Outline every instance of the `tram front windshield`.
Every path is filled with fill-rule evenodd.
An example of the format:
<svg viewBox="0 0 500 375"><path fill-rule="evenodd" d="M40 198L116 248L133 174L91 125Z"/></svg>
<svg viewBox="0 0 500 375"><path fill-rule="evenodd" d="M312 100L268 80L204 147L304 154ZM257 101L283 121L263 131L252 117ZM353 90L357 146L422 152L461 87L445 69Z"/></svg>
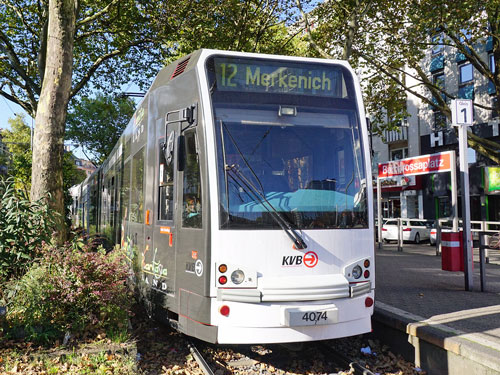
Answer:
<svg viewBox="0 0 500 375"><path fill-rule="evenodd" d="M295 229L367 228L367 205L366 180L358 112L351 75L347 69L334 65L294 63L286 61L252 60L222 57L210 59L207 63L207 70L210 81L217 145L217 162L221 229L272 229L281 227L280 220L284 220Z"/></svg>

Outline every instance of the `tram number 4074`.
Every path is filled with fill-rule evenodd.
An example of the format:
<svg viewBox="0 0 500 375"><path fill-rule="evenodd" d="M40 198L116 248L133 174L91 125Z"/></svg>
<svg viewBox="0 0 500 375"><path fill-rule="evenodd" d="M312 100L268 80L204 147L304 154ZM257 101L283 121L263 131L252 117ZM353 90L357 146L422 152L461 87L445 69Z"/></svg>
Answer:
<svg viewBox="0 0 500 375"><path fill-rule="evenodd" d="M316 324L321 321L327 321L328 319L326 310L322 312L305 312L302 317L302 320L309 323L313 323Z"/></svg>

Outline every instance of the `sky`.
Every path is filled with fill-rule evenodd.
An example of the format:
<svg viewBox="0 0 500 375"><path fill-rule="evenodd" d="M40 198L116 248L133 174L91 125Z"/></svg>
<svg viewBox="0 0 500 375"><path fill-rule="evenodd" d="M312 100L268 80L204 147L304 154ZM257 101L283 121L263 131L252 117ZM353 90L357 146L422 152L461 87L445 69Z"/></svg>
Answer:
<svg viewBox="0 0 500 375"><path fill-rule="evenodd" d="M0 129L10 129L9 125L8 120L14 118L18 114L25 114L25 121L28 126L32 126L32 118L18 105L5 99L4 97L0 96ZM82 152L80 148L72 148L74 155L79 158L87 160L85 156ZM34 125L34 118L33 123Z"/></svg>
<svg viewBox="0 0 500 375"><path fill-rule="evenodd" d="M32 120L30 116L18 105L5 99L4 97L0 96L0 129L10 129L8 122L9 119L14 118L17 114L21 114L21 113L25 115L25 121L28 126L31 126ZM139 92L141 91L137 85L133 83L126 84L122 88L123 92ZM80 147L75 147L75 145L72 145L71 150L75 156L81 159L89 160L83 153ZM137 104L143 98L132 98ZM70 144L68 141L64 144ZM34 118L33 123L34 125Z"/></svg>
<svg viewBox="0 0 500 375"><path fill-rule="evenodd" d="M0 96L0 128L5 129L9 129L8 121L10 118L14 118L17 113L24 113L26 116L26 120L30 118L22 108L16 104L5 99L4 97Z"/></svg>

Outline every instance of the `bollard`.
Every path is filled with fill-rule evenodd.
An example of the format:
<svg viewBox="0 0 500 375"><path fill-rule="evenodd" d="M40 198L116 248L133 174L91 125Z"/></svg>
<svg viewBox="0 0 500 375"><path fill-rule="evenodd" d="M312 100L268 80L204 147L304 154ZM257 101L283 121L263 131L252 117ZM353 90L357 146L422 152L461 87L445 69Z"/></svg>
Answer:
<svg viewBox="0 0 500 375"><path fill-rule="evenodd" d="M442 240L443 244L442 251L442 270L449 271L453 272L464 271L463 253L463 249L461 245L460 238L460 232L446 232L442 234Z"/></svg>
<svg viewBox="0 0 500 375"><path fill-rule="evenodd" d="M398 227L398 252L402 252L403 250L403 232L402 227L401 218L399 218L397 219Z"/></svg>

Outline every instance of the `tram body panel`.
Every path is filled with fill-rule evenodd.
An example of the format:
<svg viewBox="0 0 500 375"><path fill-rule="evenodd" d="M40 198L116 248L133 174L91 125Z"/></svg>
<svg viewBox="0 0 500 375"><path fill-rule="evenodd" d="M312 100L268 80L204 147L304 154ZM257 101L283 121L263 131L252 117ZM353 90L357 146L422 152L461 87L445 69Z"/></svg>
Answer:
<svg viewBox="0 0 500 375"><path fill-rule="evenodd" d="M167 318L167 309L179 315L178 326L179 330L192 335L201 336L210 341L214 341L216 336L209 338L201 332L198 323L191 327L191 322L210 322L210 301L207 297L209 293L210 254L208 240L210 226L209 215L208 197L204 131L203 120L199 113L203 107L196 90L197 82L196 72L192 69L163 85L155 81L154 90L149 92L149 132L153 137L148 142L148 158L146 191L152 198L146 201L146 213L150 215L150 224L146 226L146 246L139 255L140 268L146 288L143 293L147 299L153 300L156 310L151 312L162 319ZM197 196L198 203L203 205L201 219L194 223L184 215L185 198L192 193ZM171 136L174 146L172 163L167 166L162 149ZM180 162L177 152L180 142L184 142L187 152L184 171L177 168ZM196 186L190 186L192 174L188 170L190 157L196 159L198 181ZM195 112L195 123L189 125L183 117L185 108L193 108ZM189 156L189 152L198 154Z"/></svg>
<svg viewBox="0 0 500 375"><path fill-rule="evenodd" d="M291 242L283 231L275 230L264 231L260 230L250 231L214 231L212 256L214 260L214 265L235 263L250 270L258 271L258 278L288 276L342 274L346 265L361 258L368 259L373 263L371 257L373 253L370 247L372 234L369 229L343 230L339 229L334 231L327 230L303 231L303 237L308 245L307 249L301 250L294 249ZM213 283L211 295L215 296L217 287ZM351 240L353 230L356 234L356 241ZM305 255L313 252L310 257Z"/></svg>

